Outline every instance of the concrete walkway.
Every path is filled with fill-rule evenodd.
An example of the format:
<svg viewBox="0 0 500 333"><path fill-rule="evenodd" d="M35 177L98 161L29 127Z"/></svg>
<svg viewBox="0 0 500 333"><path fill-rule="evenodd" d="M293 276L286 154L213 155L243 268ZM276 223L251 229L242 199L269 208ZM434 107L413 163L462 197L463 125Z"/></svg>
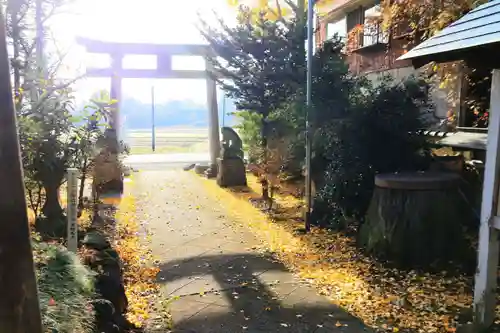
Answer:
<svg viewBox="0 0 500 333"><path fill-rule="evenodd" d="M174 332L219 333L260 332L347 332L352 333L369 331L356 319L336 307L310 287L299 281L280 263L251 249L259 243L245 227L237 227L229 218L222 203L217 202L207 196L195 175L181 171L144 171L136 175L135 188L140 213L152 235L151 246L153 254L161 260L161 271L157 278L167 296L177 298L170 305L174 323ZM153 332L167 332L167 329L158 328Z"/></svg>

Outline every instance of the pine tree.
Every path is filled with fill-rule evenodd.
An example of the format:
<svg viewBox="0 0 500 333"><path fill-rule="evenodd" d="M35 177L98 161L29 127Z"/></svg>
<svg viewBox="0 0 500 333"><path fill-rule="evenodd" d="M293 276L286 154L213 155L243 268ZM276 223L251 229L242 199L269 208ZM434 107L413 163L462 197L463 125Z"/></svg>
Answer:
<svg viewBox="0 0 500 333"><path fill-rule="evenodd" d="M237 111L245 111L258 114L261 120L261 134L262 164L266 166L267 158L268 139L273 130L273 122L269 116L297 90L301 88L305 81L304 54L305 37L304 30L295 18L288 20L269 20L265 11L260 12L256 21L254 11L248 8L240 7L238 19L238 24L234 27L227 26L222 19L218 18L219 26L214 28L205 21L201 19L200 31L208 42L212 53L207 59L211 64L213 69L213 74L229 98L234 99ZM267 180L263 180L263 199L269 199Z"/></svg>

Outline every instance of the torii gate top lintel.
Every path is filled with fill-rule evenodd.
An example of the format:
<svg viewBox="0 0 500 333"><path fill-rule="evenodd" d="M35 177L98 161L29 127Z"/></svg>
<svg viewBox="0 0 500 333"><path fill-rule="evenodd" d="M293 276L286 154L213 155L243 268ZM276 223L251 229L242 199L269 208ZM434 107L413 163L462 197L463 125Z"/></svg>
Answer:
<svg viewBox="0 0 500 333"><path fill-rule="evenodd" d="M85 47L87 52L97 54L108 54L112 59L112 64L111 68L87 68L87 75L93 77L109 77L114 75L118 75L122 78L174 78L197 79L207 79L207 70L176 70L172 68L172 56L196 56L205 57L209 54L210 50L208 45L196 44L164 44L142 43L126 43L108 42L81 37L77 37L77 43ZM122 58L127 55L155 55L157 58L157 69L124 69L122 66Z"/></svg>
<svg viewBox="0 0 500 333"><path fill-rule="evenodd" d="M127 43L109 42L91 39L83 37L77 37L77 43L86 47L87 51L93 53L125 54L145 54L168 55L198 55L202 56L208 53L209 49L209 45L197 44L167 44L145 43Z"/></svg>

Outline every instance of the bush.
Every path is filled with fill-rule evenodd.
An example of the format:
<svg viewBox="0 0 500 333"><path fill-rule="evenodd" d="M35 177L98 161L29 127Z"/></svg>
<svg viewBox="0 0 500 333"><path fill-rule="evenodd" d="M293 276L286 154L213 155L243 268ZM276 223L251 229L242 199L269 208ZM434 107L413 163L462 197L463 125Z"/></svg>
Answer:
<svg viewBox="0 0 500 333"><path fill-rule="evenodd" d="M378 173L421 170L426 167L430 155L424 137L414 133L425 126L420 113L423 107L429 107L423 83L414 79L395 84L386 78L379 87L370 87L365 92L365 96L351 105L351 110L343 118L332 121L320 131L326 143L324 156L329 162L325 172L325 184L319 191L315 205L321 213L317 218L317 223L330 225L339 229L346 227L346 221L352 218L361 221L368 207L374 187L374 176Z"/></svg>
<svg viewBox="0 0 500 333"><path fill-rule="evenodd" d="M352 76L348 71L348 67L343 60L342 53L343 44L339 38L334 38L322 46L315 55L313 59L312 76L312 107L310 111L310 117L311 125L315 130L312 140L313 155L312 176L315 182L319 182L329 162L328 153L326 149L330 144L327 133L331 128L330 124L336 119L343 119L351 109L352 104L358 101L361 89L365 84L366 80ZM298 89L283 103L270 116L278 130L276 135L280 138L285 136L289 138L289 159L284 167L289 173L297 175L301 173L301 168L305 163L305 127L307 115L306 102L306 93L304 89Z"/></svg>
<svg viewBox="0 0 500 333"><path fill-rule="evenodd" d="M95 297L93 289L93 273L82 264L76 255L57 245L34 242L34 254L38 284L38 294L44 327L48 333L70 333L77 332L82 333L93 332L95 316L92 304Z"/></svg>
<svg viewBox="0 0 500 333"><path fill-rule="evenodd" d="M245 111L240 111L234 114L240 119L240 123L236 127L238 133L241 137L243 143L243 147L246 152L249 163L256 164L261 162L262 149L261 146L262 139L261 130L262 116L256 113Z"/></svg>

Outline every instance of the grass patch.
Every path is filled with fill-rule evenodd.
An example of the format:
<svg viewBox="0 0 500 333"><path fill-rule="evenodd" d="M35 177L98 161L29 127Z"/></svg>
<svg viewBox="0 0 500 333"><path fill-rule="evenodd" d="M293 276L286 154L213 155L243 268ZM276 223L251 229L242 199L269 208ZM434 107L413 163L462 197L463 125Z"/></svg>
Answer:
<svg viewBox="0 0 500 333"><path fill-rule="evenodd" d="M130 154L136 155L153 154L183 153L199 153L208 151L208 142L199 142L186 145L178 144L180 145L167 145L161 144L156 146L155 150L153 153L151 146L136 146L132 145L130 149Z"/></svg>
<svg viewBox="0 0 500 333"><path fill-rule="evenodd" d="M150 309L155 303L160 291L159 286L155 283L157 274L160 270L154 264L151 252L141 238L144 233L138 220L136 214L136 201L132 194L128 191L119 203L116 219L116 249L119 254L124 266L124 281L126 293L129 304L127 319L138 327L145 327L151 315ZM163 311L162 315L166 321L170 321L168 312ZM128 182L133 186L133 181Z"/></svg>
<svg viewBox="0 0 500 333"><path fill-rule="evenodd" d="M334 303L360 318L367 324L383 332L455 332L458 322L470 321L472 297L472 277L464 276L451 276L446 271L439 274L420 273L416 271L404 271L388 268L362 254L356 247L353 239L345 235L313 227L310 233L306 234L297 232L303 227L302 214L303 201L291 195L275 195L277 210L270 214L265 214L250 203L258 202L260 186L256 177L247 174L249 187L238 189L221 189L213 181L199 178L208 194L226 206L228 213L236 222L246 225L263 241L263 247L272 252L286 265L300 277L314 285L320 294L326 295Z"/></svg>
<svg viewBox="0 0 500 333"><path fill-rule="evenodd" d="M92 303L95 298L93 285L94 273L80 262L78 257L60 245L44 243L34 240L33 245L33 254L38 286L38 295L43 324L46 332L72 333L70 332L90 333L94 332L94 312Z"/></svg>
<svg viewBox="0 0 500 333"><path fill-rule="evenodd" d="M182 127L176 128L174 127L160 128L156 127L155 130L155 137L158 138L208 138L208 128L196 128ZM127 136L132 139L137 138L151 138L152 136L151 129L133 129L127 131Z"/></svg>
<svg viewBox="0 0 500 333"><path fill-rule="evenodd" d="M177 153L184 153L189 151L189 147L173 146L162 146L156 147L155 151L153 152L151 147L143 146L132 146L130 150L130 154L136 155L153 154Z"/></svg>

